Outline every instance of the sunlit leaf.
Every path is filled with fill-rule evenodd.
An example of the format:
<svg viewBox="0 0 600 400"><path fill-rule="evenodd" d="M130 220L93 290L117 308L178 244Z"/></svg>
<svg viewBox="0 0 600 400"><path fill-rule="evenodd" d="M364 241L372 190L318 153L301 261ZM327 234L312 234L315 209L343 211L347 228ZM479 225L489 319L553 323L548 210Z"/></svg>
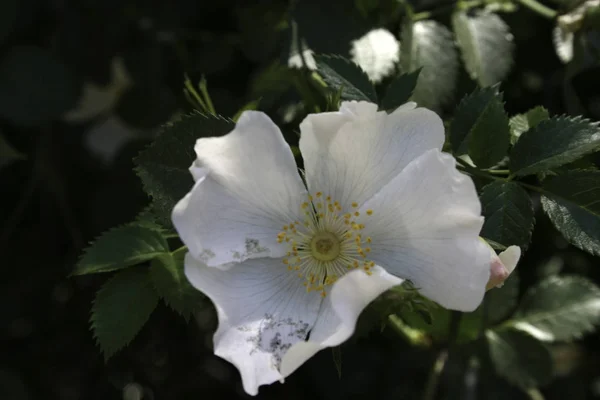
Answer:
<svg viewBox="0 0 600 400"><path fill-rule="evenodd" d="M513 39L506 24L498 15L487 12L481 12L469 13L465 11L457 11L451 19L457 42L460 47L465 66L472 79L476 80L481 87L490 86L504 80L511 68L513 61Z"/></svg>
<svg viewBox="0 0 600 400"><path fill-rule="evenodd" d="M434 21L429 21L407 22L402 26L401 35L401 52L400 63L403 73L410 73L422 68L417 84L411 99L422 106L437 110L451 101L455 90L458 73L458 57L451 32L444 26Z"/></svg>
<svg viewBox="0 0 600 400"><path fill-rule="evenodd" d="M580 276L551 276L526 292L514 316L508 323L511 327L521 330L542 341L565 341L579 338L584 334L592 332L600 322L600 289L590 281Z"/></svg>

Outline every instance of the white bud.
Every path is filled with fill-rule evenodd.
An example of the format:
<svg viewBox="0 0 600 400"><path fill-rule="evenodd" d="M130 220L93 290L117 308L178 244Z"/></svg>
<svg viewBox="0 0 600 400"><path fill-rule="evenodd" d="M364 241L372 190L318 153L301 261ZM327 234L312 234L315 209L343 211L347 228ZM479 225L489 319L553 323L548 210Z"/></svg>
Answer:
<svg viewBox="0 0 600 400"><path fill-rule="evenodd" d="M399 61L400 53L400 44L393 34L384 29L376 29L370 31L358 40L353 41L350 52L353 61L362 68L373 82L377 83L394 72L395 64Z"/></svg>

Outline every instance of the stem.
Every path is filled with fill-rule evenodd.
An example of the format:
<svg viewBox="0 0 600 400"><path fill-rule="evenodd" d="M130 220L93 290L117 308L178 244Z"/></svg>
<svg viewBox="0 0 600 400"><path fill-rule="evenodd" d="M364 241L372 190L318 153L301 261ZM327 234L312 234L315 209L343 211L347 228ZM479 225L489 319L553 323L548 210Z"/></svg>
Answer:
<svg viewBox="0 0 600 400"><path fill-rule="evenodd" d="M494 176L487 172L482 171L470 165L464 161L458 158L456 158L459 165L457 165L461 170L472 175L479 176L487 179L494 180L506 181L506 178Z"/></svg>
<svg viewBox="0 0 600 400"><path fill-rule="evenodd" d="M494 175L509 175L510 173L510 171L508 170L484 170L484 172Z"/></svg>
<svg viewBox="0 0 600 400"><path fill-rule="evenodd" d="M517 0L517 2L528 8L533 11L539 15L548 19L554 19L557 15L556 11L540 3L535 0Z"/></svg>
<svg viewBox="0 0 600 400"><path fill-rule="evenodd" d="M415 22L420 20L429 19L435 16L451 12L456 8L463 9L467 9L479 6L483 4L483 1L477 0L473 0L471 1L463 1L458 4L449 4L441 6L438 8L428 11L424 11L416 13L412 16L411 21Z"/></svg>
<svg viewBox="0 0 600 400"><path fill-rule="evenodd" d="M448 358L448 354L447 350L442 350L438 355L434 363L429 375L426 388L423 396L423 400L434 400L437 389L439 383L439 379L444 369L446 362Z"/></svg>
<svg viewBox="0 0 600 400"><path fill-rule="evenodd" d="M452 311L449 326L449 332L447 348L441 351L435 361L431 370L423 396L423 400L434 400L438 385L439 385L439 380L446 364L448 357L449 348L455 343L459 332L460 324L463 314L458 311Z"/></svg>
<svg viewBox="0 0 600 400"><path fill-rule="evenodd" d="M546 194L546 191L544 190L540 187L532 185L522 182L516 182L520 185L524 187L533 191L535 191L541 194Z"/></svg>

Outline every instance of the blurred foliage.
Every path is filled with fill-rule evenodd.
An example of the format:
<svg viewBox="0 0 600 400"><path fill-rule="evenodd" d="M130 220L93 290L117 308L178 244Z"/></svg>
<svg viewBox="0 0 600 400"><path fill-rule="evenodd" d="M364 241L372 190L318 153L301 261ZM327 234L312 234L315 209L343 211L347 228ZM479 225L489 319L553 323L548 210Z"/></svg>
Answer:
<svg viewBox="0 0 600 400"><path fill-rule="evenodd" d="M3 190L0 224L0 248L3 254L0 300L0 399L146 399L245 398L236 369L211 353L216 316L210 301L190 289L181 272L181 244L169 227L169 210L191 181L187 169L193 158L192 145L196 136L225 134L242 109L265 110L277 122L291 146L298 145L298 124L306 113L336 109L340 100L358 95L381 102L390 111L408 97L439 112L449 124L449 148L467 156L461 163L482 191L488 238L501 248L514 243L528 249L515 274L501 288L490 291L480 309L466 315L443 310L404 286L384 294L362 314L355 337L338 349L319 353L282 384L261 388L259 398L396 399L600 399L599 334L592 329L598 322L598 209L593 200L598 198L598 127L587 120L600 121L600 6L596 0L509 1L371 0L160 1L110 1L3 0L0 5L0 177ZM400 59L392 74L376 85L350 60L354 42L375 27L388 29L400 42ZM489 183L498 170L523 177L517 183ZM550 137L561 139L532 149ZM516 233L512 225L532 227ZM510 164L504 157L512 143ZM68 277L93 271L103 274ZM88 242L95 244L80 257ZM188 154L176 153L185 144ZM97 318L111 323L99 327ZM101 344L107 364L94 340Z"/></svg>

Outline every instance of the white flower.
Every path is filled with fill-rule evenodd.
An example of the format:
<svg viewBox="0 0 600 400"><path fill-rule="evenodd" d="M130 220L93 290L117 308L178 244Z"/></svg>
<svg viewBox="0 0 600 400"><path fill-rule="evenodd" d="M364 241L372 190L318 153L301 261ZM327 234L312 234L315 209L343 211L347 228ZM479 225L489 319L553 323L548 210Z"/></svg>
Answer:
<svg viewBox="0 0 600 400"><path fill-rule="evenodd" d="M173 222L189 251L185 259L185 272L190 282L215 303L220 324L214 336L214 352L239 368L246 392L255 396L259 386L282 380L321 349L341 344L352 335L359 314L376 296L409 278L426 296L448 308L469 311L480 305L489 276L490 254L478 237L483 221L475 188L470 178L458 172L453 158L441 152L444 136L442 120L434 113L410 102L390 114L377 111L377 105L365 102L344 102L340 111L309 115L301 124L300 147L304 160L307 189L297 171L295 160L278 127L263 112L245 111L232 132L224 137L198 139L195 149L198 158L190 168L195 181L193 189L174 207Z"/></svg>
<svg viewBox="0 0 600 400"><path fill-rule="evenodd" d="M399 61L400 53L400 45L394 35L388 31L380 28L372 30L359 39L352 42L352 47L350 51L353 61L362 68L373 82L377 83L394 72L395 64Z"/></svg>

